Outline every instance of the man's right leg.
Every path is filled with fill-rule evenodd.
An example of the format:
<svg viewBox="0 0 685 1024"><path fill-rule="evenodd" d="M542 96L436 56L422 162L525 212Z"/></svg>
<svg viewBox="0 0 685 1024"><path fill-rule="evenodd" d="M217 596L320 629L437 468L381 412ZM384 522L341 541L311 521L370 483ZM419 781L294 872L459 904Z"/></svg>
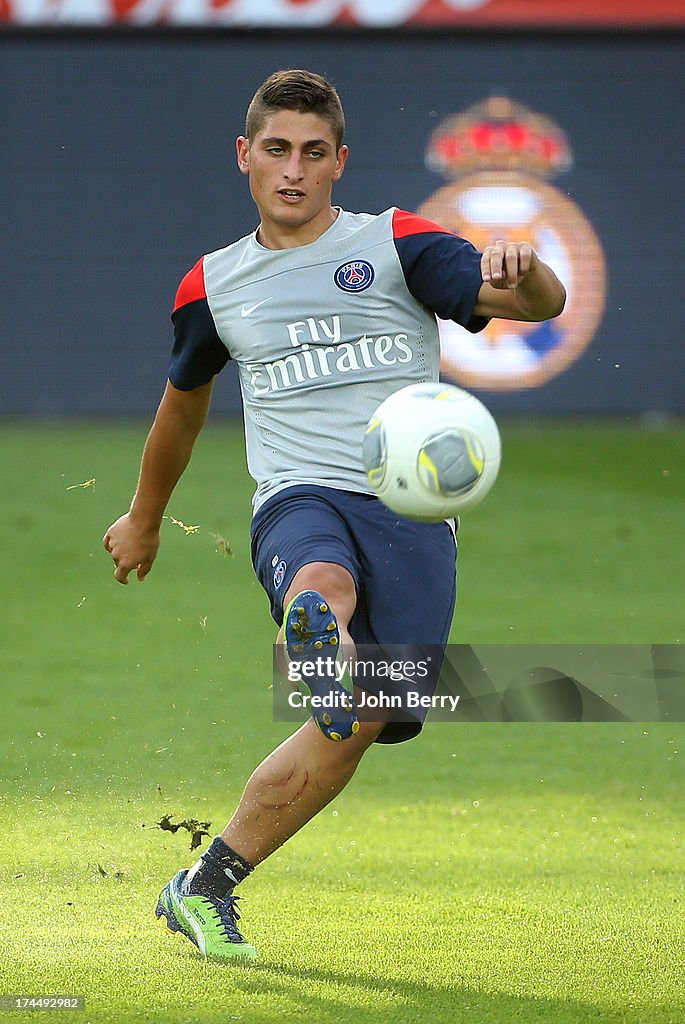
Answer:
<svg viewBox="0 0 685 1024"><path fill-rule="evenodd" d="M190 872L182 871L164 889L158 902L157 917L164 916L171 930L181 931L207 955L253 957L257 952L243 938L236 926L237 914L233 887L329 803L350 780L363 754L382 730L384 723L363 722L356 733L339 743L327 738L310 719L265 759L251 775L237 809L226 827ZM347 627L357 602L354 581L347 570L335 564L319 562L306 564L296 574L284 598L285 607L299 592L311 590L319 592L336 616L336 631L349 650L353 645Z"/></svg>
<svg viewBox="0 0 685 1024"><path fill-rule="evenodd" d="M248 782L239 805L222 834L223 841L253 866L257 865L277 849L340 793L352 776L363 755L383 728L383 723L361 722L359 732L342 742L332 742L323 735L313 721L309 720L269 755L254 771Z"/></svg>
<svg viewBox="0 0 685 1024"><path fill-rule="evenodd" d="M269 755L254 771L247 784L238 807L220 837L216 837L196 866L223 890L222 896L194 882L189 893L185 884L188 871L180 870L160 894L155 915L164 918L170 931L181 932L196 945L204 956L226 959L256 957L258 952L243 937L237 925L239 919L233 887L225 874L228 868L234 883L241 880L328 804L345 786L352 776L361 758L383 727L383 723L361 722L359 732L342 742L328 740L311 719Z"/></svg>
<svg viewBox="0 0 685 1024"><path fill-rule="evenodd" d="M260 863L300 829L338 794L351 778L362 756L381 731L384 723L359 722L357 731L342 741L331 741L311 719L266 758L253 773L248 782L239 805L221 836L224 842L253 866ZM283 599L285 608L302 592L314 592L322 596L335 617L336 633L347 657L353 653L354 644L347 627L356 607L356 590L353 578L346 569L333 563L315 562L306 564L295 575ZM284 633L282 629L277 637L280 644Z"/></svg>

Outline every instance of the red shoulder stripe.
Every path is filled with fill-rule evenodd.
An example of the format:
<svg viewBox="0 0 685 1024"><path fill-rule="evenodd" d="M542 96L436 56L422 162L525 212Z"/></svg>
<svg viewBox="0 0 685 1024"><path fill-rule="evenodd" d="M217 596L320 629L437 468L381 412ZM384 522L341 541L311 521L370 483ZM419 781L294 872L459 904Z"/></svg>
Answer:
<svg viewBox="0 0 685 1024"><path fill-rule="evenodd" d="M397 239L417 234L438 232L439 233L452 234L452 232L437 224L424 218L402 210L396 209L393 215L393 237Z"/></svg>
<svg viewBox="0 0 685 1024"><path fill-rule="evenodd" d="M206 293L203 269L203 256L185 276L182 280L177 291L174 306L174 312L181 307L202 298L206 298Z"/></svg>

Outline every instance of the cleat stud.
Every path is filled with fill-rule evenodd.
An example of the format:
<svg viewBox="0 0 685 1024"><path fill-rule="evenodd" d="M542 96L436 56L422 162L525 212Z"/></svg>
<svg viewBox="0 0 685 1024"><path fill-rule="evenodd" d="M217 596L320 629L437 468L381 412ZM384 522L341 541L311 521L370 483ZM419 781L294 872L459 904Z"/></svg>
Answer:
<svg viewBox="0 0 685 1024"><path fill-rule="evenodd" d="M322 641L319 640L315 641L314 646L316 649L320 649L324 646L323 645Z"/></svg>
<svg viewBox="0 0 685 1024"><path fill-rule="evenodd" d="M335 621L331 621L326 628L327 631L330 632L336 629L337 629L337 624Z"/></svg>
<svg viewBox="0 0 685 1024"><path fill-rule="evenodd" d="M296 644L293 649L295 653L301 653L304 649L304 645L302 644Z"/></svg>
<svg viewBox="0 0 685 1024"><path fill-rule="evenodd" d="M323 603L319 605L319 611L323 613L324 613L329 610L328 609L328 605L324 603Z"/></svg>
<svg viewBox="0 0 685 1024"><path fill-rule="evenodd" d="M298 615L304 615L305 613L305 608L303 607L298 607L296 610Z"/></svg>
<svg viewBox="0 0 685 1024"><path fill-rule="evenodd" d="M352 734L357 734L360 728L360 724L359 721L355 721L354 723L353 721L351 728Z"/></svg>
<svg viewBox="0 0 685 1024"><path fill-rule="evenodd" d="M331 637L329 641L330 645L335 646L338 644L338 638L336 637Z"/></svg>
<svg viewBox="0 0 685 1024"><path fill-rule="evenodd" d="M330 715L331 714L325 713L322 717L323 722L326 726L330 726L332 723L332 719Z"/></svg>
<svg viewBox="0 0 685 1024"><path fill-rule="evenodd" d="M330 732L328 735L329 739L336 742L342 741L342 735L337 732Z"/></svg>

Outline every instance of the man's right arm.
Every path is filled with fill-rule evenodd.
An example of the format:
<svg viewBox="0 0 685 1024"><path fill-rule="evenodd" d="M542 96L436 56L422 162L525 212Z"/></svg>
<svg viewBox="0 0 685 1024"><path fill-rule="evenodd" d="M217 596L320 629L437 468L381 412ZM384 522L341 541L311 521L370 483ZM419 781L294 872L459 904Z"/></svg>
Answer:
<svg viewBox="0 0 685 1024"><path fill-rule="evenodd" d="M162 517L175 486L189 463L195 441L205 423L210 406L214 380L208 383L188 391L178 390L169 380L144 448L137 488L129 511L118 519L107 531L103 540L105 548L111 555L116 565L115 578L122 584L128 583L128 574L135 570L141 582L150 570L158 551L160 539L159 535Z"/></svg>

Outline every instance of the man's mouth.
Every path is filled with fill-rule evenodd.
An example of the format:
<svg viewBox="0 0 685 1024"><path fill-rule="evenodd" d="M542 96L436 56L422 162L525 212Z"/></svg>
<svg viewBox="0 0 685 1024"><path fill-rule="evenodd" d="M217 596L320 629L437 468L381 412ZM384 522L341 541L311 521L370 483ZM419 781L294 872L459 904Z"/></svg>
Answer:
<svg viewBox="0 0 685 1024"><path fill-rule="evenodd" d="M284 198L289 201L295 201L304 197L305 193L300 190L296 189L290 189L284 188L278 190L278 194Z"/></svg>

